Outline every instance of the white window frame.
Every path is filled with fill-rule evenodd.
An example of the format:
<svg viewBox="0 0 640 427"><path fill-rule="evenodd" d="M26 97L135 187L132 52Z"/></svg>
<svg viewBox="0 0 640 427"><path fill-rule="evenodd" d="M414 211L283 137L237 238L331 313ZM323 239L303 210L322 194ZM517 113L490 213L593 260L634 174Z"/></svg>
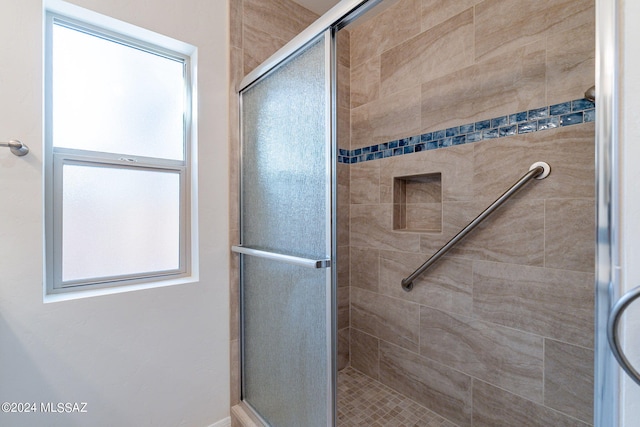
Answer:
<svg viewBox="0 0 640 427"><path fill-rule="evenodd" d="M48 2L45 17L45 138L44 161L45 196L45 303L48 297L70 295L80 297L197 281L197 239L191 238L197 228L195 201L192 195L197 172L192 165L192 156L195 137L193 118L194 100L194 73L196 49L192 46L60 1L54 0ZM52 35L54 23L111 41L182 62L185 85L185 104L183 144L184 149L183 160L173 160L57 147L53 147L52 118ZM179 267L174 270L150 272L119 276L101 277L63 282L62 277L62 195L63 189L62 176L63 166L69 164L85 166L178 173L180 180L180 244ZM77 292L91 294L82 295Z"/></svg>

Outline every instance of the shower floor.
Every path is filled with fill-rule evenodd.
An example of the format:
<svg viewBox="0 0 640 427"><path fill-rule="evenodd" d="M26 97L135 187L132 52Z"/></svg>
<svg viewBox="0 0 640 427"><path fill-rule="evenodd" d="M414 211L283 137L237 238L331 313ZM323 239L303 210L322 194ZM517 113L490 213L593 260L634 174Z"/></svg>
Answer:
<svg viewBox="0 0 640 427"><path fill-rule="evenodd" d="M350 367L347 367L338 373L338 390L337 395L338 427L456 427L456 425L448 421L426 408L388 387Z"/></svg>

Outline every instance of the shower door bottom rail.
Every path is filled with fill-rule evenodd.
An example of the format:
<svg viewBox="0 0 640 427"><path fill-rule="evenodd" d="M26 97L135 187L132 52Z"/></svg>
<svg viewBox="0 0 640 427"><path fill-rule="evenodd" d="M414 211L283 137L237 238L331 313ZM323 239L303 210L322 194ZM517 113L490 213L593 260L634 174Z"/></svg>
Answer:
<svg viewBox="0 0 640 427"><path fill-rule="evenodd" d="M442 247L424 263L410 275L401 281L402 289L408 292L413 289L414 280L441 258L445 254L456 244L462 239L514 194L523 186L532 179L544 179L549 175L551 168L546 162L537 162L532 164L528 172L523 176L488 207Z"/></svg>
<svg viewBox="0 0 640 427"><path fill-rule="evenodd" d="M241 245L235 245L230 248L233 252L251 256L273 260L308 268L318 269L325 268L329 268L331 265L331 259L311 259L289 255L246 247Z"/></svg>

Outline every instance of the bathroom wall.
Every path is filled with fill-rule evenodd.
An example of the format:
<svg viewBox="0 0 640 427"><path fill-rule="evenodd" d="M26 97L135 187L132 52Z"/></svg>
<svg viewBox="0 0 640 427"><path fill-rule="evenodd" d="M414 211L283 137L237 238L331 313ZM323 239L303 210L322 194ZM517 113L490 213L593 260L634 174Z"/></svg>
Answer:
<svg viewBox="0 0 640 427"><path fill-rule="evenodd" d="M70 0L74 4L194 45L198 48L198 89L197 158L199 185L192 190L198 195L199 232L192 237L198 242L200 262L197 282L65 301L43 303L44 234L43 187L43 7L43 0L4 0L0 2L0 91L3 101L0 107L0 140L17 137L30 147L29 155L17 158L4 148L0 153L0 298L0 402L36 403L36 413L0 413L1 426L194 426L229 425L228 291L229 287L228 206L227 128L228 124L228 6L226 2L155 0ZM85 413L40 413L40 403L87 403Z"/></svg>
<svg viewBox="0 0 640 427"><path fill-rule="evenodd" d="M594 106L582 99L584 91L594 83L594 0L568 0L555 2L400 0L381 14L350 28L350 67L351 147L342 151L342 162L350 165L350 365L463 426L528 425L587 425L592 423L593 358L594 220ZM537 161L547 161L553 170L548 178L530 183L416 282L412 293L401 290L400 282L528 170Z"/></svg>
<svg viewBox="0 0 640 427"><path fill-rule="evenodd" d="M242 78L317 19L319 16L290 0L230 0L230 68L229 100L230 106L229 137L230 187L230 235L229 240L231 245L239 244L239 191L239 111L237 90ZM239 284L237 256L232 256L230 267L231 274L230 283L231 331L231 405L237 405L240 401L239 315ZM238 421L232 412L232 422L236 425Z"/></svg>

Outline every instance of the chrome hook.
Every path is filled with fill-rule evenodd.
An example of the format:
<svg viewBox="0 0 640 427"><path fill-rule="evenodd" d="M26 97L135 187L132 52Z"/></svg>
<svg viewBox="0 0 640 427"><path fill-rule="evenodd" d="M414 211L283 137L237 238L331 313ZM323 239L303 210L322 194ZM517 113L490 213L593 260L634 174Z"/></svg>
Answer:
<svg viewBox="0 0 640 427"><path fill-rule="evenodd" d="M29 149L26 145L21 142L17 140L11 140L8 142L0 142L0 147L8 147L13 154L17 156L23 156L29 153Z"/></svg>

